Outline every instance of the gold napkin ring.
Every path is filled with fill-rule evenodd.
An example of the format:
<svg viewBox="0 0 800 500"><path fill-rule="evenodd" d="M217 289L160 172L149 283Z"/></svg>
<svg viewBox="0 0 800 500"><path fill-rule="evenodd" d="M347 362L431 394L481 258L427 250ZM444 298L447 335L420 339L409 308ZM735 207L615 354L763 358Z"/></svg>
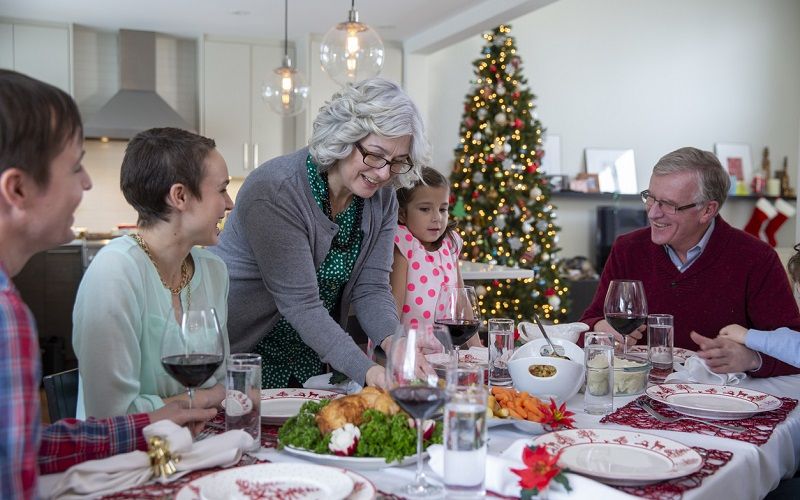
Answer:
<svg viewBox="0 0 800 500"><path fill-rule="evenodd" d="M148 455L154 476L159 477L167 477L175 473L177 469L176 465L180 460L180 456L176 454L172 454L169 449L167 441L159 436L151 436L148 441Z"/></svg>

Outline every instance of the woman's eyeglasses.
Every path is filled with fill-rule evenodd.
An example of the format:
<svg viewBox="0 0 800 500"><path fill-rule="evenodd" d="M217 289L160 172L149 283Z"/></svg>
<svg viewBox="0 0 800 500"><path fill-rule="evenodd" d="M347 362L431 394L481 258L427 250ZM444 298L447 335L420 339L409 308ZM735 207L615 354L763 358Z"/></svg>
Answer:
<svg viewBox="0 0 800 500"><path fill-rule="evenodd" d="M355 143L354 145L362 155L364 164L372 168L379 169L387 165L389 165L391 172L395 174L403 174L409 172L414 166L410 160L400 161L390 161L377 154L368 151L360 143Z"/></svg>

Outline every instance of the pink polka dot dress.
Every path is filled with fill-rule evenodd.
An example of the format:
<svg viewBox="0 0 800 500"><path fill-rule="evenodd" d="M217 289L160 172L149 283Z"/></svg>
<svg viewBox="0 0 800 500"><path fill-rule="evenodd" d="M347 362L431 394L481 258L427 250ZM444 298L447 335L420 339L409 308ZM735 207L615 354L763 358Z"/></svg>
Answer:
<svg viewBox="0 0 800 500"><path fill-rule="evenodd" d="M452 284L457 282L458 257L464 242L458 234L454 234L455 244L449 237L445 237L440 248L434 251L427 251L421 242L403 225L398 225L394 241L396 246L408 262L408 267L405 300L401 313L401 322L406 326L410 326L414 319L418 324L427 323L433 323L434 313L440 287L443 283Z"/></svg>

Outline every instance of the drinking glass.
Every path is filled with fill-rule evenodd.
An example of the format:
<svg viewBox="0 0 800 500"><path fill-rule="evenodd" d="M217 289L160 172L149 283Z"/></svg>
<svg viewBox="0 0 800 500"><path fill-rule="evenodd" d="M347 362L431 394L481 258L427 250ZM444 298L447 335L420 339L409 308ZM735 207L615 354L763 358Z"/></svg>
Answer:
<svg viewBox="0 0 800 500"><path fill-rule="evenodd" d="M601 414L607 414L613 411L614 379L614 351L612 334L603 332L587 332L584 341L585 386L584 401L584 412L594 415Z"/></svg>
<svg viewBox="0 0 800 500"><path fill-rule="evenodd" d="M506 318L493 318L488 320L489 367L489 383L493 386L508 386L512 384L512 380L508 368L508 362L514 350L514 321Z"/></svg>
<svg viewBox="0 0 800 500"><path fill-rule="evenodd" d="M457 362L459 359L459 348L478 332L482 320L478 304L477 295L473 286L458 286L444 284L440 290L434 315L434 324L445 326L449 331L454 349L454 356Z"/></svg>
<svg viewBox="0 0 800 500"><path fill-rule="evenodd" d="M221 329L214 308L185 309L179 328L172 319L173 315L168 319L162 340L161 351L161 363L166 372L174 379L187 388L189 400L189 407L192 408L194 389L206 382L222 364L224 351Z"/></svg>
<svg viewBox="0 0 800 500"><path fill-rule="evenodd" d="M254 440L253 449L258 450L261 445L261 403L261 381L262 359L260 355L249 353L239 353L229 355L226 366L225 430L245 430Z"/></svg>
<svg viewBox="0 0 800 500"><path fill-rule="evenodd" d="M611 280L605 299L604 308L604 316L609 325L623 336L623 357L627 357L627 336L645 323L648 314L647 305L643 284L638 280Z"/></svg>
<svg viewBox="0 0 800 500"><path fill-rule="evenodd" d="M443 403L445 398L444 383L425 357L426 355L450 352L452 345L449 335L445 329L437 329L424 324L415 328L399 326L394 336L386 361L386 370L387 384L391 395L398 405L415 419L417 431L417 467L414 481L401 487L397 492L399 496L413 498L425 498L442 495L442 487L428 482L423 472L422 448L423 444L423 424Z"/></svg>
<svg viewBox="0 0 800 500"><path fill-rule="evenodd" d="M673 372L673 355L674 339L673 316L669 314L650 314L648 317L648 357L652 365L650 373L650 379L659 382L663 382L666 377Z"/></svg>

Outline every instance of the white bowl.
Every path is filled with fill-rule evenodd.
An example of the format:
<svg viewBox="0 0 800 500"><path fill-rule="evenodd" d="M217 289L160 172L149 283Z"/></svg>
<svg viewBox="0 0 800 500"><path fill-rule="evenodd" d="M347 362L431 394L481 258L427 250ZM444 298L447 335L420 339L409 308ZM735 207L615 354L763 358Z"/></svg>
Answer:
<svg viewBox="0 0 800 500"><path fill-rule="evenodd" d="M517 390L525 391L546 401L551 397L560 402L566 401L573 397L579 390L583 383L584 377L584 366L579 363L560 358L532 356L515 359L509 362L508 367L514 386ZM528 369L533 365L547 365L555 367L557 373L548 377L535 376Z"/></svg>
<svg viewBox="0 0 800 500"><path fill-rule="evenodd" d="M512 360L532 356L541 356L541 347L548 345L546 339L540 338L523 345L515 350L510 359ZM584 353L582 348L570 341L562 339L551 339L555 345L559 345L564 347L565 355L573 361L583 365L584 363Z"/></svg>
<svg viewBox="0 0 800 500"><path fill-rule="evenodd" d="M582 333L588 331L589 327L586 323L576 322L574 323L568 323L552 325L545 324L544 328L551 340L558 338L567 340L576 344ZM519 322L524 328L519 328L521 334L527 332L529 341L537 339L542 339L543 337L539 329L534 323L526 322Z"/></svg>

